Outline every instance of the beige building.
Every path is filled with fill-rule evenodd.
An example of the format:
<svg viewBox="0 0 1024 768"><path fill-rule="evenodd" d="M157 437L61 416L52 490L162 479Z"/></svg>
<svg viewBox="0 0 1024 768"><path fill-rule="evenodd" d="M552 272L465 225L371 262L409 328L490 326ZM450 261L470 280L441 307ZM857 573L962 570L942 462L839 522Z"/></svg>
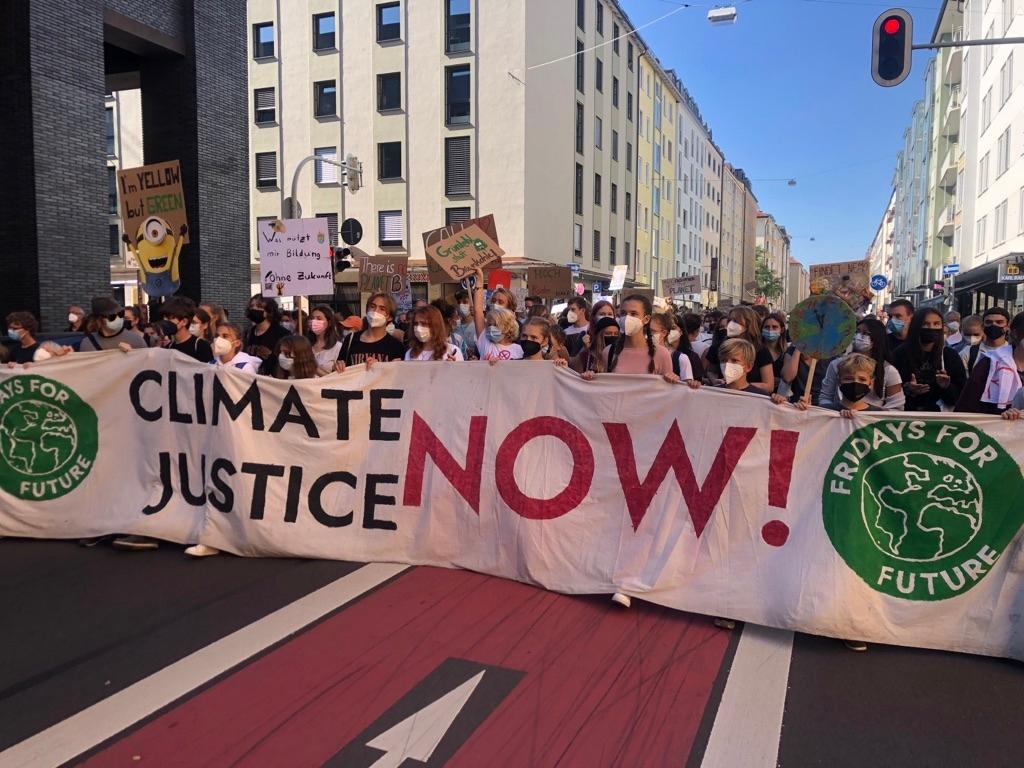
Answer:
<svg viewBox="0 0 1024 768"><path fill-rule="evenodd" d="M767 263L776 277L780 278L784 287L783 295L771 301L772 305L778 307L790 307L788 295L789 289L788 275L790 256L790 238L784 227L779 226L771 214L760 211L757 216L757 228L756 247L763 253Z"/></svg>
<svg viewBox="0 0 1024 768"><path fill-rule="evenodd" d="M636 239L634 210L637 96L640 41L623 35L632 26L615 2L558 3L433 0L341 4L327 0L312 0L300 10L284 0L249 0L252 213L254 229L259 219L279 216L297 165L311 154L334 160L353 153L363 164L363 189L352 195L341 186L338 170L326 163L308 164L298 178L298 198L305 216L324 216L335 222L352 216L363 224L364 236L358 247L371 254L409 255L411 267L425 266L421 233L460 220L493 213L506 263L514 270L528 259L580 266L583 282L607 281L615 264L629 263ZM425 271L413 275L413 296L426 296ZM578 54L565 58L574 41Z"/></svg>
<svg viewBox="0 0 1024 768"><path fill-rule="evenodd" d="M116 175L118 170L143 166L141 89L115 91L105 97L106 143L109 195L109 250L111 261L111 281L113 292L124 303L129 305L138 303L143 300L138 291L137 264L121 240L122 234L119 212L119 202ZM127 233L133 238L137 233Z"/></svg>
<svg viewBox="0 0 1024 768"><path fill-rule="evenodd" d="M700 160L703 170L703 216L702 229L703 251L703 270L709 275L709 289L705 304L712 306L728 306L727 302L722 302L721 269L721 240L723 154L709 137L699 143Z"/></svg>
<svg viewBox="0 0 1024 768"><path fill-rule="evenodd" d="M809 274L807 269L797 260L790 258L788 263L786 284L785 303L781 305L787 313L799 303L809 297Z"/></svg>
<svg viewBox="0 0 1024 768"><path fill-rule="evenodd" d="M719 263L719 301L725 299L733 304L753 301L756 295L745 287L754 280L754 269L756 240L757 202L753 195L749 180L741 169L735 169L727 162L723 164L721 218L721 253Z"/></svg>

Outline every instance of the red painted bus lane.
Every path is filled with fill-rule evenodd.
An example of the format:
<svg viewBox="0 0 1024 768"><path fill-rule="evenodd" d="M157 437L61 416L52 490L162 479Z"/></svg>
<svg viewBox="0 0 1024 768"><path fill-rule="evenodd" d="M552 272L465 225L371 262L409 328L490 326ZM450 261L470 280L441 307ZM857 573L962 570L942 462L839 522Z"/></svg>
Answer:
<svg viewBox="0 0 1024 768"><path fill-rule="evenodd" d="M463 571L419 567L205 689L93 755L85 765L289 766L324 765L360 738L368 741L386 728L381 718L452 658L485 668L508 669L511 681L490 695L483 684L464 707L485 706L486 712L462 738L448 764L453 766L508 765L653 765L686 763L730 640L729 633L713 628L710 619L643 604L623 612L603 598L564 596L514 582ZM450 692L439 688L436 699Z"/></svg>

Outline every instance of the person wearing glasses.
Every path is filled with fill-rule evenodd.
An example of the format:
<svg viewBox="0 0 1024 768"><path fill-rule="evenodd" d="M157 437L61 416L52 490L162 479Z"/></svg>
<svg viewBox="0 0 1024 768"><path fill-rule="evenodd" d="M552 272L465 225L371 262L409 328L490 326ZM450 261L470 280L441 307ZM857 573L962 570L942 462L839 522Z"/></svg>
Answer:
<svg viewBox="0 0 1024 768"><path fill-rule="evenodd" d="M141 333L135 330L128 330L124 324L125 309L111 297L94 297L91 303L91 312L84 326L85 337L81 341L80 352L116 349L126 352L132 349L146 349L146 343Z"/></svg>

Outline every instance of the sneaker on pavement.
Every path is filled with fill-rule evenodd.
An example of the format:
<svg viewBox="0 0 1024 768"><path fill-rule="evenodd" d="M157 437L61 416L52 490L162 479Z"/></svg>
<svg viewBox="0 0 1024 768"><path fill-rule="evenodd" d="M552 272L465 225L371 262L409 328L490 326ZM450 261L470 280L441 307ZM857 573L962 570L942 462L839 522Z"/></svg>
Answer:
<svg viewBox="0 0 1024 768"><path fill-rule="evenodd" d="M128 535L116 538L113 542L114 548L131 551L156 550L159 545L157 540L147 537L135 535Z"/></svg>
<svg viewBox="0 0 1024 768"><path fill-rule="evenodd" d="M197 558L218 555L221 550L202 544L196 544L185 549L185 554Z"/></svg>
<svg viewBox="0 0 1024 768"><path fill-rule="evenodd" d="M622 593L617 592L611 597L612 602L624 608L630 608L631 604L631 600L629 596Z"/></svg>
<svg viewBox="0 0 1024 768"><path fill-rule="evenodd" d="M867 645L864 641L847 639L843 641L845 646L851 651L862 652L867 650Z"/></svg>
<svg viewBox="0 0 1024 768"><path fill-rule="evenodd" d="M732 630L735 629L735 621L730 619L724 618L715 618L713 622L716 627L728 630Z"/></svg>

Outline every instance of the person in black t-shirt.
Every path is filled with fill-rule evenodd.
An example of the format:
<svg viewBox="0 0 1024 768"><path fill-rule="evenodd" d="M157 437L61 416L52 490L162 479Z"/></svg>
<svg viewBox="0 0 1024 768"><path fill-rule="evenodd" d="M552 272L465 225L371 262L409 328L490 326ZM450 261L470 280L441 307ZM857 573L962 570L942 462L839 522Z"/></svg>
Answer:
<svg viewBox="0 0 1024 768"><path fill-rule="evenodd" d="M365 319L363 332L351 333L343 343L336 367L337 372L344 372L346 366L365 363L388 362L403 359L405 352L404 345L386 331L386 326L393 320L396 310L396 303L390 294L379 293L370 296L367 302Z"/></svg>
<svg viewBox="0 0 1024 768"><path fill-rule="evenodd" d="M193 334L191 329L195 308L191 301L176 297L165 303L162 309L162 314L166 320L174 325L175 331L168 349L180 352L191 357L199 362L208 363L213 360L212 348L209 342Z"/></svg>
<svg viewBox="0 0 1024 768"><path fill-rule="evenodd" d="M10 348L10 359L11 363L24 364L34 362L51 357L50 353L43 349L41 345L35 338L39 328L37 319L28 311L11 312L6 318L8 337L16 344Z"/></svg>
<svg viewBox="0 0 1024 768"><path fill-rule="evenodd" d="M280 325L281 311L276 301L272 298L256 294L250 300L246 316L252 324L247 332L243 347L245 353L260 358L263 362L259 373L272 375L276 361L272 357L279 341L289 335L288 331Z"/></svg>

